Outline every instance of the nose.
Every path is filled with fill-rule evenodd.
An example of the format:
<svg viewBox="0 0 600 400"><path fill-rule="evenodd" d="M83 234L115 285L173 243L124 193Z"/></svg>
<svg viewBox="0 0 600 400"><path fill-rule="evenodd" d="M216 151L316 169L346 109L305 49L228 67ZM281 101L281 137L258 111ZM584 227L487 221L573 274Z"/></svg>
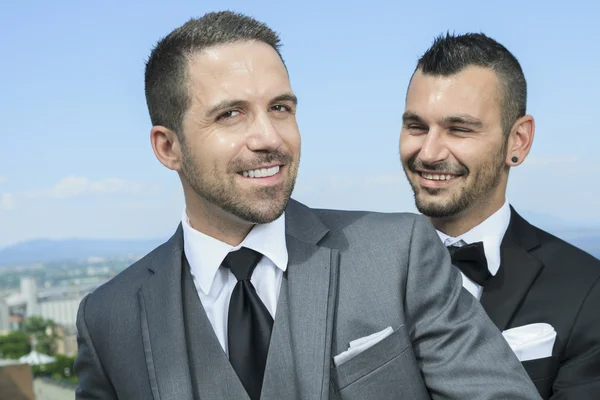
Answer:
<svg viewBox="0 0 600 400"><path fill-rule="evenodd" d="M281 147L283 143L283 139L267 113L261 113L256 116L251 127L250 134L248 138L247 145L250 150L258 152L261 151L274 151Z"/></svg>
<svg viewBox="0 0 600 400"><path fill-rule="evenodd" d="M449 153L442 134L438 131L432 129L425 135L419 154L419 159L426 164L433 164L445 160L448 156Z"/></svg>

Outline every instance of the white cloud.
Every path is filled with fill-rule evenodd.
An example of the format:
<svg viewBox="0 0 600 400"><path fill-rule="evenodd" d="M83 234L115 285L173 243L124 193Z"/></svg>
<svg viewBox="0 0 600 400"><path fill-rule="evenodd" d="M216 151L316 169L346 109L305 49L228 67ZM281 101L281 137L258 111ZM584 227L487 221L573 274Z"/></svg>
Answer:
<svg viewBox="0 0 600 400"><path fill-rule="evenodd" d="M52 197L60 199L64 199L74 197L85 193L88 188L89 182L88 178L82 177L66 177L61 180L51 189L50 193Z"/></svg>
<svg viewBox="0 0 600 400"><path fill-rule="evenodd" d="M135 182L117 178L108 178L96 181L92 181L85 177L69 176L62 179L49 189L35 190L30 190L25 193L25 197L29 199L53 198L58 199L67 199L87 194L104 195L122 194L133 195L138 195L144 193L155 193L160 190L160 186L156 184L151 185L141 182Z"/></svg>
<svg viewBox="0 0 600 400"><path fill-rule="evenodd" d="M13 194L11 193L4 193L0 195L0 210L10 210L14 209L16 205L15 202L15 198Z"/></svg>
<svg viewBox="0 0 600 400"><path fill-rule="evenodd" d="M0 177L0 184L6 182L7 180L5 177L1 176Z"/></svg>
<svg viewBox="0 0 600 400"><path fill-rule="evenodd" d="M116 178L109 178L94 182L89 185L89 191L93 193L110 194L122 193L133 194L138 194L144 191L145 187L143 184L139 183L129 182L125 180Z"/></svg>

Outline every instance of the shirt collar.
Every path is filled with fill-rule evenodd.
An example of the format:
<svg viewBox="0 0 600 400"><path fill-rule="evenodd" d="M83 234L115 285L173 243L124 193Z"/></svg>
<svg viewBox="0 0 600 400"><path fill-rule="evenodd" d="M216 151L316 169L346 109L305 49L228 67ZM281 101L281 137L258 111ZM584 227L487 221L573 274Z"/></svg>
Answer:
<svg viewBox="0 0 600 400"><path fill-rule="evenodd" d="M191 226L185 208L182 215L182 224L184 240L184 249L186 257L190 266L192 275L196 278L201 290L208 296L218 269L229 252L237 250L242 247L250 248L262 254L275 264L277 268L286 271L288 262L288 256L285 233L285 213L276 220L266 224L256 224L239 246L232 246L196 230Z"/></svg>
<svg viewBox="0 0 600 400"><path fill-rule="evenodd" d="M500 246L507 229L510 222L510 208L509 203L505 200L503 206L497 211L481 223L473 228L469 231L457 237L451 237L440 231L436 231L445 246L470 244L479 241L483 242L484 250L488 265L488 269L492 275L496 275L499 269L501 261L500 250Z"/></svg>

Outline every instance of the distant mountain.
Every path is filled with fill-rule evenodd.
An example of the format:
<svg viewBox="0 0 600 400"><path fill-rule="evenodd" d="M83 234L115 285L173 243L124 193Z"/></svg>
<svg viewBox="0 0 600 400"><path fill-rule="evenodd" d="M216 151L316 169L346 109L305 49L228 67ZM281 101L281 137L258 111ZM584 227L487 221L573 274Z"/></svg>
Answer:
<svg viewBox="0 0 600 400"><path fill-rule="evenodd" d="M132 255L144 255L166 240L166 239L127 240L105 240L83 239L53 240L33 240L14 245L0 250L0 266L71 260L84 260L90 257L114 257ZM600 259L600 221L570 222L550 215L528 212L524 212L520 214L533 224L580 248Z"/></svg>
<svg viewBox="0 0 600 400"><path fill-rule="evenodd" d="M55 240L40 239L20 243L15 245L0 249L0 266L27 264L68 260L82 260L92 257L113 257L131 255L144 255L166 240L162 239L132 240L109 240L77 239Z"/></svg>

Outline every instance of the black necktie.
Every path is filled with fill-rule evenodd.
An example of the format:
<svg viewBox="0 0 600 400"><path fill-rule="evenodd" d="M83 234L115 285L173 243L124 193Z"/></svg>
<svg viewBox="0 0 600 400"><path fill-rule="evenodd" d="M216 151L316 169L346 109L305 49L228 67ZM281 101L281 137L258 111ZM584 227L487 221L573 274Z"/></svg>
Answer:
<svg viewBox="0 0 600 400"><path fill-rule="evenodd" d="M256 400L260 398L273 322L273 318L259 297L250 280L252 274L262 255L254 250L243 247L237 251L229 253L223 262L223 266L230 269L238 281L233 290L230 301L228 319L228 339L229 359L241 382L252 400Z"/></svg>
<svg viewBox="0 0 600 400"><path fill-rule="evenodd" d="M452 261L453 264L457 267L471 280L481 286L484 286L491 275L488 269L487 261L485 256L484 247L482 242L476 242L461 247L455 246L448 246Z"/></svg>

